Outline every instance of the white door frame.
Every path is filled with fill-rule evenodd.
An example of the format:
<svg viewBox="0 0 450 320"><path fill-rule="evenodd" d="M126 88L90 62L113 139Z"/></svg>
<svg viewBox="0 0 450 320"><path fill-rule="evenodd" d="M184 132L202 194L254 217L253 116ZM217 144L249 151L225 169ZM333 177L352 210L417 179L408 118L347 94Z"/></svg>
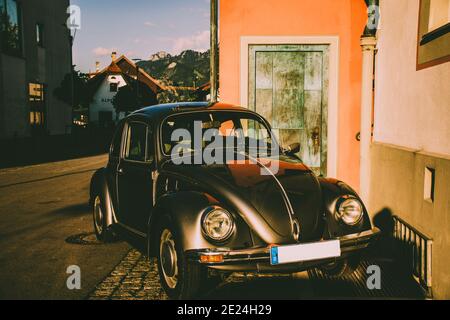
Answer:
<svg viewBox="0 0 450 320"><path fill-rule="evenodd" d="M337 178L338 156L338 117L339 101L338 97L339 87L339 36L241 36L240 63L240 102L241 106L248 107L249 79L249 45L286 45L290 44L301 45L329 45L330 49L329 54L329 73L328 106L328 126L327 149L327 176Z"/></svg>

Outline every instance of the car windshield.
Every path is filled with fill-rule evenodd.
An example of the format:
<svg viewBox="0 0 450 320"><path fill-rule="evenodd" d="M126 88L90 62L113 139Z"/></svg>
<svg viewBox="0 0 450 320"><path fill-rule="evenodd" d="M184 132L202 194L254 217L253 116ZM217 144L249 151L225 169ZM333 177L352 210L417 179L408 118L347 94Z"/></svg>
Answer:
<svg viewBox="0 0 450 320"><path fill-rule="evenodd" d="M197 151L201 151L209 147L233 149L238 149L244 152L255 152L256 149L259 156L262 153L269 154L275 147L278 151L278 143L268 127L258 116L249 113L241 112L217 111L212 111L208 112L197 112L186 114L174 115L165 120L162 126L162 144L165 155L170 155L175 150L177 154L184 153L191 153Z"/></svg>

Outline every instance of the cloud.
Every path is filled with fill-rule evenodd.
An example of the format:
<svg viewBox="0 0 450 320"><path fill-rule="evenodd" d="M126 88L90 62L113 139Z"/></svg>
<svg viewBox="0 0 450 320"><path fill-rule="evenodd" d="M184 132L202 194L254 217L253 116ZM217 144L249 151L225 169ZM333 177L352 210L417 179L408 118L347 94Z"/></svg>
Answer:
<svg viewBox="0 0 450 320"><path fill-rule="evenodd" d="M199 32L192 36L183 37L177 38L173 40L173 52L177 54L185 50L189 49L197 51L204 51L208 50L210 43L210 34L209 30L204 30L206 31Z"/></svg>
<svg viewBox="0 0 450 320"><path fill-rule="evenodd" d="M150 21L146 21L145 23L144 21L144 25L148 27L155 27L157 26L156 23Z"/></svg>
<svg viewBox="0 0 450 320"><path fill-rule="evenodd" d="M100 57L106 56L110 55L113 51L116 51L116 49L112 48L96 47L98 48L93 49L92 53L93 52L95 56Z"/></svg>

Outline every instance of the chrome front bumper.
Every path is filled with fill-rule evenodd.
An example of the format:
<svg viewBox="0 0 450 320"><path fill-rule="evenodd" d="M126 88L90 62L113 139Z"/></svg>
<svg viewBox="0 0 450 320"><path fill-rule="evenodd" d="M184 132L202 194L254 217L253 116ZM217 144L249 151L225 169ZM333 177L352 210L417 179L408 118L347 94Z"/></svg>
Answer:
<svg viewBox="0 0 450 320"><path fill-rule="evenodd" d="M270 266L270 246L238 250L222 249L191 250L186 252L187 257L191 262L198 263L208 266L209 268L226 271L249 271L254 270L271 272L274 271L287 272L304 269L346 258L350 255L365 249L373 242L377 239L380 233L380 229L374 228L374 229L355 234L348 235L333 239L327 240L340 240L341 256L337 258L317 260L313 261L301 261L286 265ZM216 262L205 262L207 256L216 256L221 258Z"/></svg>

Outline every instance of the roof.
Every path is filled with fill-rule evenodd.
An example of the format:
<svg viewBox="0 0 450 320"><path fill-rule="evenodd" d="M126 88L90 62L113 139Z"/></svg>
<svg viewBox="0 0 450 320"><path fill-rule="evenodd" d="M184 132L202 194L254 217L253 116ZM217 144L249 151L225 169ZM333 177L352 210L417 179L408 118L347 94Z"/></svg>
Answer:
<svg viewBox="0 0 450 320"><path fill-rule="evenodd" d="M195 110L213 111L217 110L240 111L244 111L251 112L250 110L242 107L230 104L222 103L198 102L182 102L178 103L163 104L147 107L136 111L131 115L142 115L148 117L161 119L173 114L188 112Z"/></svg>
<svg viewBox="0 0 450 320"><path fill-rule="evenodd" d="M106 75L115 74L121 74L126 75L135 80L138 66L124 55L111 62L111 64L100 71L93 73L89 73L89 83L91 87L91 90L95 91L102 82ZM162 91L196 91L200 90L205 91L209 90L208 83L200 87L180 86L165 85L158 80L150 76L143 68L139 68L139 81L144 84L156 94Z"/></svg>
<svg viewBox="0 0 450 320"><path fill-rule="evenodd" d="M106 71L112 74L117 73L122 73L122 71L114 61L108 66Z"/></svg>
<svg viewBox="0 0 450 320"><path fill-rule="evenodd" d="M197 90L202 91L209 91L211 88L211 82L208 82L204 84L203 85L198 87Z"/></svg>
<svg viewBox="0 0 450 320"><path fill-rule="evenodd" d="M137 67L135 63L123 55L115 60L111 62L111 64L100 71L93 76L88 82L89 86L90 86L92 91L95 91L100 85L103 81L107 75L116 74L121 74L125 76L126 80L130 80L132 78L136 78L137 71ZM141 68L139 68L139 82L143 84L156 94L161 91L165 89L163 87L159 82L159 81L153 78L149 75Z"/></svg>

